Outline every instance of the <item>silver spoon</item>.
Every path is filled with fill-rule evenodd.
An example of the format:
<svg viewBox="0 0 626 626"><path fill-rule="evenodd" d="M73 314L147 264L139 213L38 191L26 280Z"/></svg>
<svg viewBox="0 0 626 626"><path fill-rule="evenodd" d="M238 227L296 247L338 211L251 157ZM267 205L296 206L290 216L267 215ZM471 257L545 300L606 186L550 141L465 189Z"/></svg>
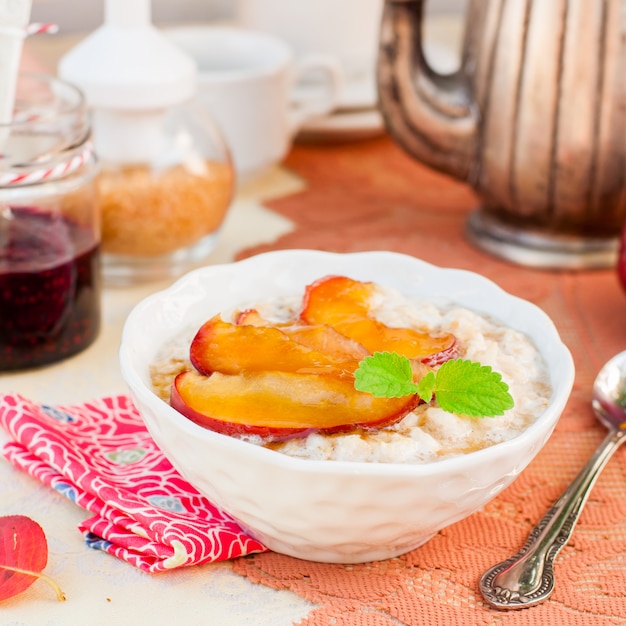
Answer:
<svg viewBox="0 0 626 626"><path fill-rule="evenodd" d="M569 539L589 493L600 473L613 454L626 438L626 350L616 355L603 366L594 383L592 398L592 407L599 421L610 430L587 463L562 495L533 529L521 550L513 556L487 570L480 579L479 588L485 600L494 608L508 610L530 607L548 599L555 585L553 566L556 555Z"/></svg>

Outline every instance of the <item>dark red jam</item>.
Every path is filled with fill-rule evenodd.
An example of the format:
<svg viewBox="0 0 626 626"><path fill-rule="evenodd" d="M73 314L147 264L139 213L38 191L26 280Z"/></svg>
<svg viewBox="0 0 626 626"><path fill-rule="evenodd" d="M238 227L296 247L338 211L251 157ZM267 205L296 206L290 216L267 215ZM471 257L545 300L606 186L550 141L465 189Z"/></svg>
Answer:
<svg viewBox="0 0 626 626"><path fill-rule="evenodd" d="M80 352L93 342L98 333L100 325L100 262L99 247L90 230L61 215L32 208L0 206L0 371L18 370L53 363Z"/></svg>

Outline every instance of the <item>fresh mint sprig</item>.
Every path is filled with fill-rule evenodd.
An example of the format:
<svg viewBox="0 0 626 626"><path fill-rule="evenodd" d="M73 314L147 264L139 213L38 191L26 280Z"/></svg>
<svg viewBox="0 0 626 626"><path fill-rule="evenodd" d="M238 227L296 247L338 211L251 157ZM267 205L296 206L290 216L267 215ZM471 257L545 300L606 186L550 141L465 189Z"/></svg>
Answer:
<svg viewBox="0 0 626 626"><path fill-rule="evenodd" d="M490 367L473 361L462 359L455 359L444 362L437 371L430 371L417 384L413 380L411 364L408 358L393 352L378 352L363 359L355 373L355 388L378 397L400 397L417 393L424 402L430 402L435 394L439 406L444 410L452 413L474 417L494 417L513 407L514 401L508 390L508 386L502 379L501 375Z"/></svg>

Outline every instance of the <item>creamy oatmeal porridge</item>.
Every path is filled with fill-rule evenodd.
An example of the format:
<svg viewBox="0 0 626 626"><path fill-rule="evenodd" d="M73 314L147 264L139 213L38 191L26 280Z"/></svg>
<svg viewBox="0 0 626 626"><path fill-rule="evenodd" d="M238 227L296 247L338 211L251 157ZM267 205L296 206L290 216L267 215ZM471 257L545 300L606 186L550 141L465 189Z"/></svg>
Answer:
<svg viewBox="0 0 626 626"><path fill-rule="evenodd" d="M451 304L443 305L409 299L390 289L379 286L369 303L369 315L389 326L410 328L435 334L450 333L456 337L459 357L488 365L501 374L515 403L514 408L497 417L473 418L455 415L439 408L436 403L422 404L396 424L375 430L358 430L330 435L314 433L307 436L268 444L261 437L245 436L246 440L258 445L265 445L281 453L306 459L400 463L426 463L471 452L513 438L534 422L548 404L551 392L547 369L537 349L525 335L470 310ZM151 371L154 390L167 402L173 378L180 372L192 367L188 357L190 343L197 329L190 329L162 351ZM273 302L252 303L264 317L276 323L290 319L297 314L301 301L298 296ZM223 312L224 320L237 312Z"/></svg>

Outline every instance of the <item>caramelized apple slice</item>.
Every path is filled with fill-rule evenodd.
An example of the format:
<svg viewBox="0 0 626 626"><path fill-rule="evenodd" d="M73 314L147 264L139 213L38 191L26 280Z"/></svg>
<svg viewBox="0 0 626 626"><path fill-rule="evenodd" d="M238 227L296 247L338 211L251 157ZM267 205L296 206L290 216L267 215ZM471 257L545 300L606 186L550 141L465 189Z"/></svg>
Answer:
<svg viewBox="0 0 626 626"><path fill-rule="evenodd" d="M218 315L207 321L195 335L190 348L190 360L198 372L207 375L214 372L234 375L243 372L270 370L305 373L324 373L339 376L351 376L358 366L359 360L364 356L362 351L349 351L344 348L326 351L319 349L334 342L329 338L325 340L323 336L332 334L335 339L340 334L329 327L327 334L320 328L307 327L302 335L320 335L316 341L303 342L295 341L290 334L280 328L272 327L232 324L225 321ZM354 342L345 339L351 346Z"/></svg>
<svg viewBox="0 0 626 626"><path fill-rule="evenodd" d="M357 281L344 276L331 276L320 279L306 287L300 318L308 324L327 324L332 326L340 333L362 344L369 352L388 351L397 353L432 366L443 362L456 356L457 351L455 335L446 333L433 335L406 328L398 328L390 327L374 319L369 316L370 300L376 289L375 283Z"/></svg>
<svg viewBox="0 0 626 626"><path fill-rule="evenodd" d="M352 381L325 375L312 375L272 371L253 372L236 375L226 375L216 372L206 377L192 369L178 375L174 381L170 402L174 408L191 420L202 426L227 435L259 435L270 441L275 441L304 436L312 432L328 433L348 431L357 428L372 429L390 425L398 421L415 408L420 401L417 395L400 398L380 398L355 390Z"/></svg>

